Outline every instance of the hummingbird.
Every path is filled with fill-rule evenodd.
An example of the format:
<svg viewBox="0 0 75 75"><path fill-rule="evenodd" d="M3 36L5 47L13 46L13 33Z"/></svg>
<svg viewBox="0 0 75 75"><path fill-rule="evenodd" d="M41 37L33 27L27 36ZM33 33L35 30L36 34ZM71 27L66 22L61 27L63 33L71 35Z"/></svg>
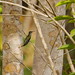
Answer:
<svg viewBox="0 0 75 75"><path fill-rule="evenodd" d="M35 32L33 31L29 31L29 32L25 39L24 38L24 42L22 46L20 47L22 47L28 44L31 38L31 36L32 32Z"/></svg>

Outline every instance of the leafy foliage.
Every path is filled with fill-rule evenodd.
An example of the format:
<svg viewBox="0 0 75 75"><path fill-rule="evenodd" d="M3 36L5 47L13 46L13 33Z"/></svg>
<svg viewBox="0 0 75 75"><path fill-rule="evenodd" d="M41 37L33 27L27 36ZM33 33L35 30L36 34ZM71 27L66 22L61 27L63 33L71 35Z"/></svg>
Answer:
<svg viewBox="0 0 75 75"><path fill-rule="evenodd" d="M66 15L59 15L61 16L57 16L53 18L58 21L59 20L71 19L75 19L73 17Z"/></svg>
<svg viewBox="0 0 75 75"><path fill-rule="evenodd" d="M67 23L74 23L75 21L75 19L71 20Z"/></svg>
<svg viewBox="0 0 75 75"><path fill-rule="evenodd" d="M74 49L75 47L75 45L73 44L64 44L66 45L62 45L59 49Z"/></svg>
<svg viewBox="0 0 75 75"><path fill-rule="evenodd" d="M72 37L75 36L75 29L71 30L70 34Z"/></svg>
<svg viewBox="0 0 75 75"><path fill-rule="evenodd" d="M61 74L63 75L67 75L67 73L65 71Z"/></svg>
<svg viewBox="0 0 75 75"><path fill-rule="evenodd" d="M71 73L68 75L75 75L75 73Z"/></svg>
<svg viewBox="0 0 75 75"><path fill-rule="evenodd" d="M67 15L63 15L61 16L57 16L53 18L58 21L61 20L68 20L68 23L75 23L75 18L71 16ZM72 3L75 3L75 0L63 0L65 1L61 1L56 4L56 6L66 5L66 9L69 9L70 8ZM63 50L62 49L64 50L65 49L75 49L75 44L64 44L66 45L62 45L59 49ZM63 71L63 75L70 75L75 75L75 73L72 73L72 72L69 74L68 74L68 70L70 73L69 68L71 67L66 68L68 67L65 67L65 71ZM75 27L72 31L71 29L70 35L75 41ZM75 15L74 11L73 13L70 14L73 15L74 14ZM67 38L69 38L68 35ZM51 22L51 21L50 20L50 22ZM73 64L74 64L74 63L73 62Z"/></svg>
<svg viewBox="0 0 75 75"><path fill-rule="evenodd" d="M74 49L75 47L75 45L73 44L64 44L66 45L62 45L59 49ZM73 37L74 41L75 39L75 29L73 29L72 31L71 29L70 36Z"/></svg>
<svg viewBox="0 0 75 75"><path fill-rule="evenodd" d="M66 4L75 3L75 0L68 0L64 1L61 1L56 4L56 6L58 6Z"/></svg>
<svg viewBox="0 0 75 75"><path fill-rule="evenodd" d="M54 17L54 18L56 21L69 19L69 20L73 20L74 18L74 17L66 15L62 15L58 16ZM48 22L51 22L53 20L48 20Z"/></svg>
<svg viewBox="0 0 75 75"><path fill-rule="evenodd" d="M0 5L0 14L2 14L2 5Z"/></svg>
<svg viewBox="0 0 75 75"><path fill-rule="evenodd" d="M24 75L32 75L30 71L25 68L24 71ZM33 68L29 67L30 70L33 70L31 69Z"/></svg>

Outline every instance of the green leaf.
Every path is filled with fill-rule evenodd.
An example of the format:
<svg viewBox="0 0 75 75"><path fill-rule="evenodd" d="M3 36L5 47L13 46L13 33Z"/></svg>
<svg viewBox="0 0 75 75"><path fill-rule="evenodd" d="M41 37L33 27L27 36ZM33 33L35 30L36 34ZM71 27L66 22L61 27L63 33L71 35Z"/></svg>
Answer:
<svg viewBox="0 0 75 75"><path fill-rule="evenodd" d="M0 14L2 14L2 5L0 5Z"/></svg>
<svg viewBox="0 0 75 75"><path fill-rule="evenodd" d="M59 15L61 16L57 16L53 18L58 21L60 20L71 19L75 19L73 17L66 15ZM48 22L51 22L53 20L48 20Z"/></svg>
<svg viewBox="0 0 75 75"><path fill-rule="evenodd" d="M58 6L71 3L75 3L75 0L69 0L65 1L61 1L56 4L56 6Z"/></svg>
<svg viewBox="0 0 75 75"><path fill-rule="evenodd" d="M74 73L70 73L69 75L75 75L75 71Z"/></svg>
<svg viewBox="0 0 75 75"><path fill-rule="evenodd" d="M62 75L66 75L68 74L64 71Z"/></svg>
<svg viewBox="0 0 75 75"><path fill-rule="evenodd" d="M35 43L35 40L31 40L31 43Z"/></svg>
<svg viewBox="0 0 75 75"><path fill-rule="evenodd" d="M66 5L66 10L71 8L71 3L70 3Z"/></svg>
<svg viewBox="0 0 75 75"><path fill-rule="evenodd" d="M72 60L74 65L75 65L75 60Z"/></svg>
<svg viewBox="0 0 75 75"><path fill-rule="evenodd" d="M75 18L74 20L71 20L67 23L75 23Z"/></svg>
<svg viewBox="0 0 75 75"><path fill-rule="evenodd" d="M24 75L32 75L30 71L26 68L24 70ZM31 70L32 70L32 67L27 67Z"/></svg>
<svg viewBox="0 0 75 75"><path fill-rule="evenodd" d="M0 7L0 14L2 14L2 7Z"/></svg>
<svg viewBox="0 0 75 75"><path fill-rule="evenodd" d="M71 14L75 16L75 12L71 12L73 13Z"/></svg>
<svg viewBox="0 0 75 75"><path fill-rule="evenodd" d="M73 44L64 44L66 45L62 45L59 49L74 49L75 47L75 45Z"/></svg>
<svg viewBox="0 0 75 75"><path fill-rule="evenodd" d="M72 31L71 29L70 36L73 36L71 37L75 36L75 29L73 29Z"/></svg>
<svg viewBox="0 0 75 75"><path fill-rule="evenodd" d="M47 22L52 22L52 20L48 20Z"/></svg>
<svg viewBox="0 0 75 75"><path fill-rule="evenodd" d="M71 19L75 19L73 17L66 15L59 15L61 16L57 16L53 18L58 21L59 20Z"/></svg>

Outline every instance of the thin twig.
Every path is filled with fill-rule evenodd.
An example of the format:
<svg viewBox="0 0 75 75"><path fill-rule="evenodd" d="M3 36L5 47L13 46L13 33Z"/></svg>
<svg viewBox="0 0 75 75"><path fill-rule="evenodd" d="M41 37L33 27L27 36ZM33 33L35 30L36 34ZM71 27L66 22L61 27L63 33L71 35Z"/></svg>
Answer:
<svg viewBox="0 0 75 75"><path fill-rule="evenodd" d="M39 48L38 48L30 41L29 41L33 46L36 51L36 48L39 52L37 53L39 53L41 57L44 61L45 62L47 63L47 61ZM21 32L25 35L21 35L24 37L27 36L27 35L24 30L21 31L19 27L20 26L17 26L15 25L19 32L21 33ZM48 66L50 67L49 63Z"/></svg>
<svg viewBox="0 0 75 75"><path fill-rule="evenodd" d="M55 23L59 25L59 28L60 26L62 30L67 34L74 44L75 44L73 39L71 38L67 32L65 32L65 30L61 27L59 23L57 22L50 16L50 17Z"/></svg>
<svg viewBox="0 0 75 75"><path fill-rule="evenodd" d="M50 51L50 55L54 47L55 43L56 42L59 35L59 31L55 39ZM57 25L56 25L52 23L47 22L52 25L53 25L57 28L58 28ZM43 21L48 22L46 20L42 19Z"/></svg>
<svg viewBox="0 0 75 75"><path fill-rule="evenodd" d="M69 53L73 51L75 49L72 49L68 51ZM55 27L57 26L52 23L49 23L49 22L47 23L54 25ZM42 19L44 22L47 22L46 20ZM51 51L52 51L54 44L53 42L53 45ZM67 52L63 54L64 55L68 54L67 53ZM56 57L58 58L62 56L61 54L60 56ZM58 35L58 33L56 37L57 39ZM53 41L55 42L57 41ZM56 60L55 58L54 60ZM60 33L60 32L59 31L59 33ZM65 41L65 40L64 39L64 41Z"/></svg>
<svg viewBox="0 0 75 75"><path fill-rule="evenodd" d="M42 51L37 47L30 41L29 41L32 45L35 50L37 49L39 54L40 54L41 58L43 59L45 63L47 63L48 66L51 67L49 63L48 63L46 59L42 53ZM23 31L25 35L26 36L27 36L25 32ZM22 34L22 36L23 36L23 35Z"/></svg>
<svg viewBox="0 0 75 75"><path fill-rule="evenodd" d="M42 8L34 4L30 3L30 4L24 0L22 0L30 6L31 6L31 5L36 7L40 9L40 10L44 12Z"/></svg>
<svg viewBox="0 0 75 75"><path fill-rule="evenodd" d="M68 50L65 50L65 51L67 54L67 58L70 68L72 72L75 72L75 70L74 66L72 62L72 59L71 58Z"/></svg>
<svg viewBox="0 0 75 75"><path fill-rule="evenodd" d="M63 30L73 43L74 45L75 43L74 39L69 35L69 33L62 27L64 26L60 25L60 23L56 21L53 17L51 17L50 13L46 12L46 15L50 18L52 19L50 20L53 20L57 26L61 28ZM45 11L46 8L44 8L43 4L38 0L41 4Z"/></svg>
<svg viewBox="0 0 75 75"><path fill-rule="evenodd" d="M66 52L67 52L66 56L67 54L67 59L70 66L72 72L75 72L75 69L70 56L69 52L66 48L65 51ZM64 38L63 40L62 36L60 32L60 37L62 44L67 44L64 42Z"/></svg>
<svg viewBox="0 0 75 75"><path fill-rule="evenodd" d="M38 0L41 6L44 10L44 12L47 16L47 14L44 7L41 2L42 1Z"/></svg>
<svg viewBox="0 0 75 75"><path fill-rule="evenodd" d="M45 12L42 8L37 5L31 3L32 5L38 8L42 11ZM45 6L44 6L47 10L47 11L53 15L55 15L51 12L53 11L51 11Z"/></svg>
<svg viewBox="0 0 75 75"><path fill-rule="evenodd" d="M34 75L35 75L34 72L33 72L22 62L11 52L10 52L21 64L27 68L25 69L27 69Z"/></svg>
<svg viewBox="0 0 75 75"><path fill-rule="evenodd" d="M63 30L73 43L74 45L75 43L74 39L69 35L69 33L62 27L64 26L61 26L54 18L53 19L49 13L49 17L56 23L54 24L58 24L56 25L61 28Z"/></svg>
<svg viewBox="0 0 75 75"><path fill-rule="evenodd" d="M33 75L35 75L27 66L16 57L13 53L9 50L9 51L20 63L21 64L27 68ZM10 47L8 43L7 43L9 47L9 49L11 48ZM7 50L6 53L8 54Z"/></svg>
<svg viewBox="0 0 75 75"><path fill-rule="evenodd" d="M47 15L40 12L41 11L36 11L34 10L23 6L15 3L4 1L0 1L0 3L3 3L13 5L19 7L20 7L29 11L33 11L33 12L43 16L45 17L49 17Z"/></svg>
<svg viewBox="0 0 75 75"><path fill-rule="evenodd" d="M45 9L54 16L56 15L54 13L50 11L50 9L45 6L44 7Z"/></svg>
<svg viewBox="0 0 75 75"><path fill-rule="evenodd" d="M49 13L49 16L55 23L59 25L59 26L69 37L74 44L75 44L75 42L72 37L70 37L69 33L57 22L54 18L53 19ZM72 61L69 54L68 50L65 51L68 52L67 57L71 68L72 72L75 72L74 65L73 67ZM44 8L44 7L43 6L43 8ZM46 11L46 13L47 13L47 12Z"/></svg>
<svg viewBox="0 0 75 75"><path fill-rule="evenodd" d="M43 36L40 25L39 24L38 19L37 19L35 14L33 13L35 12L32 12L33 18L37 29L39 33L39 35L42 41L43 47L44 45L45 52L47 56L46 58L47 58L49 65L50 63L50 67L52 70L54 75L57 75L56 71L54 67L54 64L49 53L47 52L48 48ZM32 7L31 6L31 8L32 8Z"/></svg>
<svg viewBox="0 0 75 75"><path fill-rule="evenodd" d="M40 8L38 9L44 12L44 10L40 7L38 5L30 3L32 4L32 5L38 8Z"/></svg>
<svg viewBox="0 0 75 75"><path fill-rule="evenodd" d="M32 15L28 15L18 14L0 14L0 16L23 16L28 17L32 17Z"/></svg>
<svg viewBox="0 0 75 75"><path fill-rule="evenodd" d="M59 56L55 59L54 58L54 62L57 58L59 58L67 54L67 52L65 53L64 54ZM73 51L74 50L75 50L75 49L71 49L71 50L68 51L69 53Z"/></svg>
<svg viewBox="0 0 75 75"><path fill-rule="evenodd" d="M49 11L49 9L45 8L41 2L39 1L41 0L38 0L41 5L43 8L45 12L48 16L49 18L48 12L47 14L46 10ZM50 51L50 55L51 53L56 41L59 34L59 32L56 38Z"/></svg>
<svg viewBox="0 0 75 75"><path fill-rule="evenodd" d="M31 9L25 7L18 4L13 3L5 1L0 1L2 3L4 3L17 6L25 9L36 13L46 17L48 17L46 14L42 14L41 12L37 12ZM50 14L49 13L49 17L60 27L67 35L73 43L74 45L75 43L75 41L73 39L65 29L53 18L52 18Z"/></svg>
<svg viewBox="0 0 75 75"><path fill-rule="evenodd" d="M53 8L49 2L48 0L46 0L46 1L52 10L54 14L55 17L56 15L56 14Z"/></svg>
<svg viewBox="0 0 75 75"><path fill-rule="evenodd" d="M20 63L24 66L31 72L32 72L27 66L17 58L14 54L10 52ZM36 74L34 74L34 75L35 75ZM33 73L32 73L32 74L33 74Z"/></svg>
<svg viewBox="0 0 75 75"><path fill-rule="evenodd" d="M53 13L45 6L43 6L40 0L38 0L40 4L44 10L45 14L48 15L46 11L47 10L50 14L54 15L54 13Z"/></svg>
<svg viewBox="0 0 75 75"><path fill-rule="evenodd" d="M48 66L51 68L50 64L49 64L45 58L42 53L41 50L40 50L33 44L32 44L34 48L38 49L39 53L40 54L42 59L47 63L48 63ZM32 43L31 40L30 43ZM26 35L25 32L24 34ZM29 1L30 0L28 0L28 1ZM31 5L31 7L32 7L32 6Z"/></svg>

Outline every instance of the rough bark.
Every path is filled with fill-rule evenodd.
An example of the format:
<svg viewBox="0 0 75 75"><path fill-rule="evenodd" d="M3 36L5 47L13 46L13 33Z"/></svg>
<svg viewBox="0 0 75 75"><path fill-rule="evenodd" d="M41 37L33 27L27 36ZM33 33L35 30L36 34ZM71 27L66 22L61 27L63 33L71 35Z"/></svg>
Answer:
<svg viewBox="0 0 75 75"><path fill-rule="evenodd" d="M59 32L58 29L51 24L48 24L41 20L41 19L48 20L49 20L49 18L45 18L39 15L37 16L40 24L40 26L42 30L43 35L46 42L49 50L48 51L49 53L51 49L52 49L51 56L54 62L55 67L57 74L58 75L62 75L62 71L63 61L63 51L60 50L60 51L57 50L59 46L61 46L62 43L60 39L60 37L59 35L53 49L52 48L53 44L55 39L56 39L58 32ZM36 42L35 46L36 44L36 49L34 53L34 57L33 72L37 75L53 75L52 71L51 70L48 65L48 63L43 60L39 52L39 49L43 55L43 57L45 57L46 59L45 52L43 45L39 36L39 34L37 31L36 38ZM59 0L48 0L54 9L57 15L64 15L65 13L65 6L58 7L56 8L54 7L55 5ZM50 8L47 4L47 2L42 0L40 0L43 4L44 5ZM62 24L65 22L63 21L61 22L59 23ZM63 38L63 33L61 33L62 35ZM62 56L59 58L57 57Z"/></svg>
<svg viewBox="0 0 75 75"><path fill-rule="evenodd" d="M20 35L19 29L18 29L20 25L20 29L22 29L21 25L20 18L19 16L3 16L3 73L2 71L3 74L1 75L23 75L23 67L22 69L20 62L15 58L18 58L22 63L23 59L23 55L22 50L21 51L19 47L22 42L22 37ZM6 4L3 4L3 14L21 14L22 13L22 9L21 8ZM6 0L4 1L8 1L19 4L22 4L22 1L20 0Z"/></svg>

